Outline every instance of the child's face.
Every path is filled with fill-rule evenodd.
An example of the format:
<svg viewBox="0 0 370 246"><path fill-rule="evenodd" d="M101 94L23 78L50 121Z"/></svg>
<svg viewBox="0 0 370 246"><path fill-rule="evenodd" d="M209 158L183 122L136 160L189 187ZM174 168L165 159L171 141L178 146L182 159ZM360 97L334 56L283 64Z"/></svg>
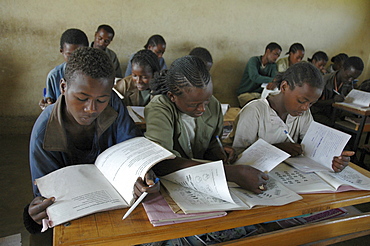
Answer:
<svg viewBox="0 0 370 246"><path fill-rule="evenodd" d="M165 52L166 46L165 44L159 44L155 46L153 46L149 45L148 48L150 50L156 54L158 58L161 58Z"/></svg>
<svg viewBox="0 0 370 246"><path fill-rule="evenodd" d="M109 44L110 44L113 39L113 34L109 33L103 29L99 29L95 34L94 43L93 45L95 49L96 48L100 49L105 50Z"/></svg>
<svg viewBox="0 0 370 246"><path fill-rule="evenodd" d="M91 125L94 121L107 106L109 102L112 88L114 82L107 79L94 79L80 72L76 72L73 81L68 81L67 83L62 79L61 88L62 93L65 97L66 107L66 111L67 117L73 118L79 125Z"/></svg>
<svg viewBox="0 0 370 246"><path fill-rule="evenodd" d="M183 93L179 96L175 95L168 91L168 95L173 103L175 104L178 110L192 117L198 117L202 116L205 111L213 92L213 86L211 80L207 86L207 87L203 88L191 87L182 89Z"/></svg>
<svg viewBox="0 0 370 246"><path fill-rule="evenodd" d="M314 60L312 62L315 67L316 67L321 71L323 71L327 63L327 61L323 60L318 61Z"/></svg>
<svg viewBox="0 0 370 246"><path fill-rule="evenodd" d="M281 53L281 50L280 49L276 49L271 51L268 49L266 50L268 63L275 63L276 61L279 57Z"/></svg>
<svg viewBox="0 0 370 246"><path fill-rule="evenodd" d="M132 78L136 85L139 91L143 91L149 89L149 83L153 76L153 74L150 67L145 66L141 66L135 63L133 63L132 66Z"/></svg>
<svg viewBox="0 0 370 246"><path fill-rule="evenodd" d="M301 50L299 50L295 53L290 52L289 57L289 58L291 65L293 65L301 61L304 57L305 52Z"/></svg>
<svg viewBox="0 0 370 246"><path fill-rule="evenodd" d="M62 54L65 61L66 62L67 62L69 57L73 52L75 50L80 47L84 47L84 45L80 44L72 44L64 43L63 45L63 49L60 50L61 55Z"/></svg>
<svg viewBox="0 0 370 246"><path fill-rule="evenodd" d="M283 105L285 109L290 115L295 116L301 116L306 111L318 100L322 93L322 89L317 88L313 87L306 83L305 83L300 87L296 86L292 91L286 81L283 81L281 85L281 92L284 94Z"/></svg>

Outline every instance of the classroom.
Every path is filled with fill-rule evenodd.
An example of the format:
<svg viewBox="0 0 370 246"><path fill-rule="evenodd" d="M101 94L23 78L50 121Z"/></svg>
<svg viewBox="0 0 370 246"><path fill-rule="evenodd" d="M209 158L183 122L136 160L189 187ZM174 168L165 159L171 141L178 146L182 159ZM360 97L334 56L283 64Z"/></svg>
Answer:
<svg viewBox="0 0 370 246"><path fill-rule="evenodd" d="M42 98L47 72L64 61L59 51L60 36L67 28L77 28L83 30L88 37L89 42L93 41L96 28L102 24L109 24L115 31L114 39L109 46L117 55L123 72L125 70L131 55L141 49L151 35L160 34L165 38L167 45L164 57L168 66L176 59L187 54L195 47L201 46L206 48L211 52L213 59L213 66L210 72L213 80L213 94L222 103L238 107L237 90L247 61L253 56L262 55L268 42L277 42L283 48L280 58L284 57L290 45L296 42L302 43L305 48L305 60L321 49L328 54L329 58L341 52L360 57L364 63L364 70L358 79L360 82L370 78L370 30L367 25L370 21L370 0L327 0L323 1L285 0L280 1L266 0L244 0L224 1L220 0L182 1L159 0L155 2L147 0L69 1L52 2L45 0L28 1L22 0L1 0L0 5L0 13L2 17L0 23L1 36L0 43L0 83L3 87L0 91L0 126L1 146L6 146L2 152L1 181L6 183L5 187L14 193L18 192L16 187L23 190L19 193L21 197L1 208L1 216L7 218L0 223L3 229L12 217L19 217L14 225L10 226L8 230L2 229L0 237L19 232L26 236L26 232L21 226L21 211L32 195L28 159L28 141L33 124L41 112L38 102ZM14 159L22 172L22 177L13 170L10 175L6 175L11 167L2 163ZM5 200L12 200L12 194L6 193ZM22 179L19 185L17 179Z"/></svg>

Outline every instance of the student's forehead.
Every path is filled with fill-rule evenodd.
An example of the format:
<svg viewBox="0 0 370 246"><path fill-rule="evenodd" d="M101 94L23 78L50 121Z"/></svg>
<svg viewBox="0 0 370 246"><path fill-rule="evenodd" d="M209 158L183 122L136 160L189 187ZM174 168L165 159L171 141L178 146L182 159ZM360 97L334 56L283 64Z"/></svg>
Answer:
<svg viewBox="0 0 370 246"><path fill-rule="evenodd" d="M77 89L82 89L87 90L93 87L95 88L99 88L103 91L105 90L110 91L111 87L112 87L113 83L109 78L102 78L96 79L89 76L85 74L80 71L76 71L72 77L67 83L68 83L70 88Z"/></svg>
<svg viewBox="0 0 370 246"><path fill-rule="evenodd" d="M105 36L109 38L112 38L113 36L113 34L106 31L106 30L102 28L98 30L96 34L101 37Z"/></svg>

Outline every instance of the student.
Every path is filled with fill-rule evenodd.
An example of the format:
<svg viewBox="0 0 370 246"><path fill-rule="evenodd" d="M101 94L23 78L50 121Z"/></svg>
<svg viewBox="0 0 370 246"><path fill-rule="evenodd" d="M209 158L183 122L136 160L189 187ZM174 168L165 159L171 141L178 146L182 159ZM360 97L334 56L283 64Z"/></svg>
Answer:
<svg viewBox="0 0 370 246"><path fill-rule="evenodd" d="M76 50L70 57L66 65L65 76L60 85L62 94L55 103L44 110L36 121L31 134L30 145L30 164L32 181L58 169L75 164L93 164L100 153L113 145L135 137L141 135L122 102L112 90L114 79L114 68L107 54L99 49L84 47ZM27 229L32 233L40 232L42 219L47 217L45 209L55 201L55 197L43 198L35 185L33 185L34 198L24 211L24 222ZM139 179L136 183L136 190L152 192L159 190L158 184L149 189L148 185L154 184L152 171L146 175L145 183Z"/></svg>
<svg viewBox="0 0 370 246"><path fill-rule="evenodd" d="M353 56L348 58L344 63L342 68L336 72L325 75L324 78L325 86L319 101L312 107L312 114L315 120L325 125L332 126L332 103L336 102L340 102L344 101L345 96L353 89L353 81L358 78L361 74L364 68L364 64L360 57Z"/></svg>
<svg viewBox="0 0 370 246"><path fill-rule="evenodd" d="M100 25L95 33L94 40L95 41L91 43L91 47L97 48L102 50L106 52L113 64L115 71L115 77L119 78L123 78L122 73L122 72L119 61L115 52L108 48L109 45L113 40L115 33L112 27L104 24L105 25Z"/></svg>
<svg viewBox="0 0 370 246"><path fill-rule="evenodd" d="M190 55L198 57L204 62L206 66L208 71L210 71L213 65L213 59L209 51L206 49L202 47L197 47L193 49L192 49L189 54Z"/></svg>
<svg viewBox="0 0 370 246"><path fill-rule="evenodd" d="M148 50L139 50L134 56L131 61L132 65L132 74L125 78L117 81L116 85L114 86L117 91L121 93L124 97L124 101L126 106L144 106L148 104L150 100L151 96L150 94L149 83L152 79L160 70L158 58L152 51Z"/></svg>
<svg viewBox="0 0 370 246"><path fill-rule="evenodd" d="M65 67L67 62L68 58L74 50L80 47L88 46L88 39L85 33L78 29L67 29L62 35L60 39L60 52L62 55L65 62L57 66L49 72L46 81L46 94L43 99L40 100L39 105L41 109L45 109L45 107L55 102L61 93L60 92L60 84L61 80L64 76Z"/></svg>
<svg viewBox="0 0 370 246"><path fill-rule="evenodd" d="M348 59L348 55L344 53L339 53L339 54L331 58L332 65L331 63L327 70L329 74L337 71L341 69L346 59Z"/></svg>
<svg viewBox="0 0 370 246"><path fill-rule="evenodd" d="M306 62L300 62L288 68L286 72L277 77L276 81L280 83L280 93L276 95L270 96L266 99L255 100L246 105L239 114L236 126L231 135L233 142L232 146L235 148L247 148L260 138L294 156L302 154L302 146L298 143L304 136L307 131L310 124L313 120L309 109L311 105L317 101L321 94L324 86L324 82L320 71L310 63ZM354 152L350 151L344 151L341 156L333 158L332 167L335 172L343 170L348 164ZM296 143L291 143L284 132L285 129L290 135Z"/></svg>
<svg viewBox="0 0 370 246"><path fill-rule="evenodd" d="M326 74L327 72L325 68L326 65L328 61L328 57L326 53L322 51L318 51L317 53L316 51L312 57L313 58L310 58L306 59L310 62L321 71L322 74Z"/></svg>
<svg viewBox="0 0 370 246"><path fill-rule="evenodd" d="M160 76L151 81L151 86L152 92L155 96L145 108L146 130L145 136L149 139L159 144L173 153L177 156L174 160L161 162L154 167L154 170L157 175L164 175L183 168L201 164L191 159L217 160L223 160L229 162L235 161L236 157L234 150L229 147L223 147L228 156L227 157L222 153L220 145L217 144L216 136L221 136L223 128L223 117L220 103L212 96L213 90L213 84L209 73L204 63L200 58L193 56L186 56L175 60L168 71L162 71ZM237 182L241 187L260 194L265 188L266 180L268 176L258 170L246 165L224 165L226 177L229 181Z"/></svg>
<svg viewBox="0 0 370 246"><path fill-rule="evenodd" d="M282 50L281 46L276 43L272 42L266 46L264 55L260 56L255 56L250 58L245 68L241 82L237 91L239 104L241 108L242 107L251 100L260 98L263 90L264 89L260 86L265 83L271 83L277 72L275 61L279 58Z"/></svg>
<svg viewBox="0 0 370 246"><path fill-rule="evenodd" d="M305 50L302 44L298 43L295 43L290 46L289 51L285 54L289 56L287 57L285 57L278 60L276 64L277 64L277 68L278 72L285 72L288 68L296 63L300 62L303 58L305 53Z"/></svg>
<svg viewBox="0 0 370 246"><path fill-rule="evenodd" d="M166 43L164 39L161 35L154 35L149 38L147 42L144 46L145 49L150 50L156 54L159 60L160 70L162 70L167 69L167 68L163 55L165 53L166 47ZM125 78L126 77L132 74L131 68L132 69L131 61L134 55L134 54L130 57L125 74Z"/></svg>

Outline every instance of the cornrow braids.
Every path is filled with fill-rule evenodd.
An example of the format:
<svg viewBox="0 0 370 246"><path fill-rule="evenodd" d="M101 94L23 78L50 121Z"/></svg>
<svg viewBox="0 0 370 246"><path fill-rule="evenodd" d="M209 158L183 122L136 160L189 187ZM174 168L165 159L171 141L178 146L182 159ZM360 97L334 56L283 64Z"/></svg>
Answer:
<svg viewBox="0 0 370 246"><path fill-rule="evenodd" d="M106 53L102 50L90 47L80 47L73 52L69 58L65 70L65 79L67 82L73 81L75 76L76 76L76 72L80 72L91 77L95 79L108 79L113 81L115 75L115 71L112 63L110 59Z"/></svg>
<svg viewBox="0 0 370 246"><path fill-rule="evenodd" d="M288 52L287 51L286 55L290 53L294 53L293 54L297 52L298 50L305 51L305 50L302 44L298 43L295 43L291 45Z"/></svg>
<svg viewBox="0 0 370 246"><path fill-rule="evenodd" d="M146 44L144 46L145 49L148 49L149 46L153 46L154 47L160 44L165 45L166 45L166 43L164 39L161 35L155 34L157 35L152 35L148 40Z"/></svg>
<svg viewBox="0 0 370 246"><path fill-rule="evenodd" d="M150 50L140 50L135 54L131 60L131 64L136 64L140 66L140 67L149 68L151 69L153 75L158 72L160 71L160 67L158 58L156 54Z"/></svg>
<svg viewBox="0 0 370 246"><path fill-rule="evenodd" d="M344 62L347 58L348 60L348 55L344 53L340 53L335 56L331 58L331 62Z"/></svg>
<svg viewBox="0 0 370 246"><path fill-rule="evenodd" d="M165 94L169 91L178 96L182 94L184 88L196 87L199 88L204 88L208 85L211 80L210 75L204 63L200 58L193 56L184 56L174 61L168 71L160 74L160 76L154 78L151 82L150 87L153 95Z"/></svg>
<svg viewBox="0 0 370 246"><path fill-rule="evenodd" d="M313 58L310 58L306 59L310 62L312 62L314 60L318 61L322 61L322 60L327 62L328 61L328 57L326 53L322 51L317 51L319 52L315 52L312 57Z"/></svg>
<svg viewBox="0 0 370 246"><path fill-rule="evenodd" d="M64 34L61 35L60 44L60 49L63 49L64 43L78 45L89 46L88 39L85 33L79 29L71 28L73 29L68 29L62 33Z"/></svg>
<svg viewBox="0 0 370 246"><path fill-rule="evenodd" d="M200 58L206 63L208 62L213 63L213 60L211 55L209 51L206 49L202 47L196 47L190 51L189 55L196 56Z"/></svg>
<svg viewBox="0 0 370 246"><path fill-rule="evenodd" d="M296 86L301 87L305 83L309 84L312 87L316 88L323 89L325 85L322 74L319 69L315 67L312 63L302 61L295 64L291 66L284 72L277 75L274 80L280 87L281 81L286 81L291 89L292 91Z"/></svg>

